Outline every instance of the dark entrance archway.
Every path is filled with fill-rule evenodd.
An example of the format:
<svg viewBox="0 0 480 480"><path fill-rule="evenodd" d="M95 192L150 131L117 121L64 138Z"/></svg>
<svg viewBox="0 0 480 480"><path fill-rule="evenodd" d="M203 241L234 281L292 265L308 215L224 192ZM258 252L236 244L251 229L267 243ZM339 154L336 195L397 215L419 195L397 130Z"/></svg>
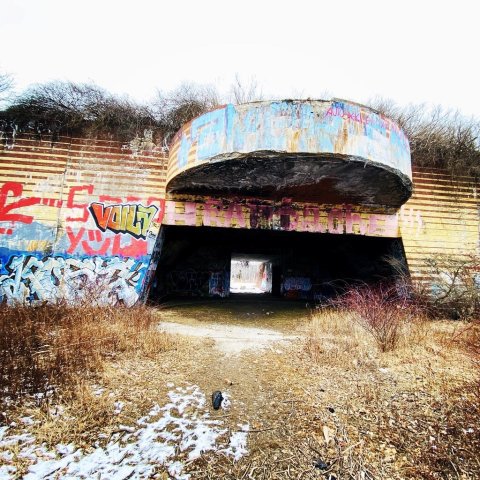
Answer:
<svg viewBox="0 0 480 480"><path fill-rule="evenodd" d="M404 260L403 247L400 238L367 237L355 235L340 235L275 231L269 230L217 228L206 227L165 226L163 245L154 281L150 293L150 300L156 301L177 296L224 297L230 296L230 272L232 259L260 258L271 263L271 295L295 299L321 300L329 297L353 283L360 282L372 283L393 276L395 272L389 259Z"/></svg>

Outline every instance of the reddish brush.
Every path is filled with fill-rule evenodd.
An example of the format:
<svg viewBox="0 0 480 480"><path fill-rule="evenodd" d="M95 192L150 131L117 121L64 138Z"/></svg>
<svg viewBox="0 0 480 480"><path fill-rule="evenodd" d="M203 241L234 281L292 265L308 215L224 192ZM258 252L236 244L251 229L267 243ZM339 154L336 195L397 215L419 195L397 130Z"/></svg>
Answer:
<svg viewBox="0 0 480 480"><path fill-rule="evenodd" d="M396 347L400 339L403 327L415 318L418 312L417 308L407 296L399 293L395 285L381 283L374 286L365 285L352 288L335 301L336 305L344 308L354 314L354 318L362 328L372 335L381 351L384 352L392 350Z"/></svg>

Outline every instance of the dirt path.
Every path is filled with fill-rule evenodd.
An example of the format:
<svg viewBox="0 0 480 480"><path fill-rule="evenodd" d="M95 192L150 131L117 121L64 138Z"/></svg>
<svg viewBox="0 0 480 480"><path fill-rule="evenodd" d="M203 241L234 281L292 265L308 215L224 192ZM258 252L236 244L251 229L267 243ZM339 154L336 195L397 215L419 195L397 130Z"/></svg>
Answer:
<svg viewBox="0 0 480 480"><path fill-rule="evenodd" d="M300 331L309 318L310 312L303 302L296 302L274 301L263 298L256 300L254 296L247 296L246 299L227 299L223 301L199 301L183 304L167 305L162 312L162 320L159 325L160 329L172 334L209 339L213 340L216 348L226 354L238 354L247 350L263 350L267 348L281 350L287 343L300 338Z"/></svg>
<svg viewBox="0 0 480 480"><path fill-rule="evenodd" d="M278 348L290 341L299 338L299 336L287 335L275 330L261 328L249 327L219 325L211 323L205 323L201 325L187 325L182 323L166 322L160 322L159 328L167 333L195 337L208 338L214 340L215 346L222 352L228 354L238 354L246 350L259 350L276 347L279 353L282 353Z"/></svg>

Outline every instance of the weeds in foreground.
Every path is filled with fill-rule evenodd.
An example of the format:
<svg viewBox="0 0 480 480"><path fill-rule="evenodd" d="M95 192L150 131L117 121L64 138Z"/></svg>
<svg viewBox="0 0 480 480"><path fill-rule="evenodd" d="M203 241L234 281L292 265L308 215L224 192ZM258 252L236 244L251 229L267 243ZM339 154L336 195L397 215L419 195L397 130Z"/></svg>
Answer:
<svg viewBox="0 0 480 480"><path fill-rule="evenodd" d="M157 329L158 318L153 310L142 306L133 308L119 307L71 307L63 304L53 305L25 306L0 305L0 401L16 400L26 395L36 395L40 400L60 387L64 387L74 383L78 374L84 376L102 369L104 359L113 357L119 353L138 353L144 356L152 356L159 352L164 351L171 345L171 339Z"/></svg>
<svg viewBox="0 0 480 480"><path fill-rule="evenodd" d="M405 329L418 317L420 312L417 306L411 301L407 295L399 294L395 285L380 284L374 286L366 285L352 288L334 302L336 306L351 312L351 319L372 336L381 352L393 351L397 346Z"/></svg>

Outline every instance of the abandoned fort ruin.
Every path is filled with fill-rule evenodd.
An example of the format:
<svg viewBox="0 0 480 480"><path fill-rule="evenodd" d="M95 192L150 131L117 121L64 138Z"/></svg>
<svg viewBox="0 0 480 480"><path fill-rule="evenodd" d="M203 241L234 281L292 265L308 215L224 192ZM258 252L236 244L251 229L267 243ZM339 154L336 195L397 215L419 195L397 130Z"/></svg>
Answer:
<svg viewBox="0 0 480 480"><path fill-rule="evenodd" d="M178 132L167 150L156 144L146 135L127 144L99 139L39 136L28 133L2 132L0 153L0 301L41 302L63 298L73 301L86 296L94 300L97 286L101 302L133 304L147 299L158 300L174 295L217 296L224 297L244 291L296 298L321 298L329 295L334 282L375 281L396 274L391 259L408 270L413 279L427 283L435 282L424 259L440 253L462 256L479 254L479 204L475 179L467 177L452 178L445 170L412 167L408 139L396 123L369 108L343 100L309 101L270 101L223 106L193 119Z"/></svg>

